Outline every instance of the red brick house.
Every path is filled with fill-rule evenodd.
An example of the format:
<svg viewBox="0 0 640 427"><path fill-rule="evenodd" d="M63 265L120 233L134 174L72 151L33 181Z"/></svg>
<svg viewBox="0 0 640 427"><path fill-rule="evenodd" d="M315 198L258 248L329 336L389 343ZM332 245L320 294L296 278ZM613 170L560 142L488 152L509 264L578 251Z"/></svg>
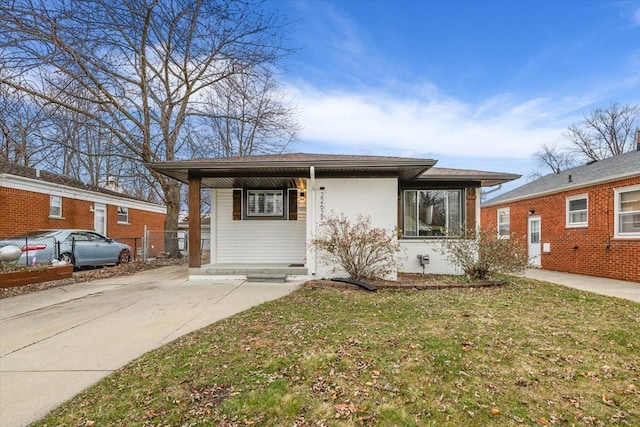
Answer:
<svg viewBox="0 0 640 427"><path fill-rule="evenodd" d="M513 236L521 237L527 246L532 264L544 269L631 281L640 283L640 141L639 150L623 154L540 178L482 204L481 211L481 224L483 228L495 227L497 233L506 238Z"/></svg>
<svg viewBox="0 0 640 427"><path fill-rule="evenodd" d="M163 230L167 207L160 205L142 201L110 189L88 185L74 179L44 171L4 162L0 162L0 210L2 214L0 222L0 239L33 230L44 229L76 228L93 230L128 244L132 247L140 247L140 240L143 236L145 227L151 230Z"/></svg>

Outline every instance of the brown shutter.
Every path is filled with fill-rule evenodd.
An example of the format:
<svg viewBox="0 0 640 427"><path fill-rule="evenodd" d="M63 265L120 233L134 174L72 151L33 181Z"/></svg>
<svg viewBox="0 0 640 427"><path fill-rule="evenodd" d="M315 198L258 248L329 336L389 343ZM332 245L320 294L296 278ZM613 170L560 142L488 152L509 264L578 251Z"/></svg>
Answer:
<svg viewBox="0 0 640 427"><path fill-rule="evenodd" d="M233 214L233 220L241 220L242 218L242 190L237 189L233 189L233 206L232 210Z"/></svg>
<svg viewBox="0 0 640 427"><path fill-rule="evenodd" d="M297 220L298 194L297 190L289 190L288 193L288 204L289 220Z"/></svg>

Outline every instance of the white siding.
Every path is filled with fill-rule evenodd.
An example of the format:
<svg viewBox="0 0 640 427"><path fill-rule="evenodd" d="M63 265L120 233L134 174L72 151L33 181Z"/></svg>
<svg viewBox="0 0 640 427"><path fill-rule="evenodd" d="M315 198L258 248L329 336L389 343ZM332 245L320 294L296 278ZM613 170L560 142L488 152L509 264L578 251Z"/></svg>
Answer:
<svg viewBox="0 0 640 427"><path fill-rule="evenodd" d="M309 202L315 201L315 220L310 222L309 238L312 238L315 228L322 220L322 216L326 217L332 214L343 214L354 221L358 214L371 217L372 227L378 227L394 232L397 224L397 209L398 183L396 178L320 178L315 180L315 186L308 191L311 195ZM315 269L311 268L310 273L315 272L316 277L332 277L344 275L344 273L334 269L338 266L328 266L316 263ZM395 274L388 278L395 279Z"/></svg>
<svg viewBox="0 0 640 427"><path fill-rule="evenodd" d="M213 189L212 201L215 205L215 214L212 220L212 231L213 246L212 263L304 263L306 255L306 221L304 200L298 199L298 219L294 221L269 219L265 220L253 219L249 220L233 221L232 216L232 189Z"/></svg>
<svg viewBox="0 0 640 427"><path fill-rule="evenodd" d="M439 250L440 243L436 240L427 240L429 239L417 240L403 239L399 241L402 251L401 253L404 257L402 265L399 269L400 272L413 273L422 273L423 271L419 261L416 255L429 255L429 264L424 267L424 272L428 274L461 274L461 271L448 262L445 255L441 254Z"/></svg>

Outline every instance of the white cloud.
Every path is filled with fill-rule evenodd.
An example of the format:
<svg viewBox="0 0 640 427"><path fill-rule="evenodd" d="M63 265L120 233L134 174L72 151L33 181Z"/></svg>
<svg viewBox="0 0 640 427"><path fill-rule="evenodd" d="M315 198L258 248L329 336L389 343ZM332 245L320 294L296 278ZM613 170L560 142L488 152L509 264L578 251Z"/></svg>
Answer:
<svg viewBox="0 0 640 427"><path fill-rule="evenodd" d="M631 19L635 26L636 25L640 25L640 8L633 10L631 15Z"/></svg>
<svg viewBox="0 0 640 427"><path fill-rule="evenodd" d="M517 102L510 94L502 94L475 105L441 95L431 86L422 84L419 88L430 87L429 91L417 90L415 97L406 98L380 91L371 91L364 93L343 91L323 92L307 85L289 86L290 95L301 108L300 122L303 128L301 139L308 142L318 142L371 152L372 146L398 153L433 153L437 155L452 155L482 157L493 156L526 158L539 149L542 143L552 143L561 139L562 133L572 121L567 115L586 105L579 100L551 100L544 98L535 98Z"/></svg>

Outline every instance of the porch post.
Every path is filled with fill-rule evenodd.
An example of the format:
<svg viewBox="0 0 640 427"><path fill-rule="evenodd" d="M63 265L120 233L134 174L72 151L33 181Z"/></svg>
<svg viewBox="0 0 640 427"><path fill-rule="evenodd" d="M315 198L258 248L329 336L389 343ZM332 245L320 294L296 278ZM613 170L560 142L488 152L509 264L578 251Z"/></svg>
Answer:
<svg viewBox="0 0 640 427"><path fill-rule="evenodd" d="M201 178L199 177L189 176L188 181L189 186L188 190L189 240L189 268L197 268L201 267L201 197L200 191L201 189Z"/></svg>

